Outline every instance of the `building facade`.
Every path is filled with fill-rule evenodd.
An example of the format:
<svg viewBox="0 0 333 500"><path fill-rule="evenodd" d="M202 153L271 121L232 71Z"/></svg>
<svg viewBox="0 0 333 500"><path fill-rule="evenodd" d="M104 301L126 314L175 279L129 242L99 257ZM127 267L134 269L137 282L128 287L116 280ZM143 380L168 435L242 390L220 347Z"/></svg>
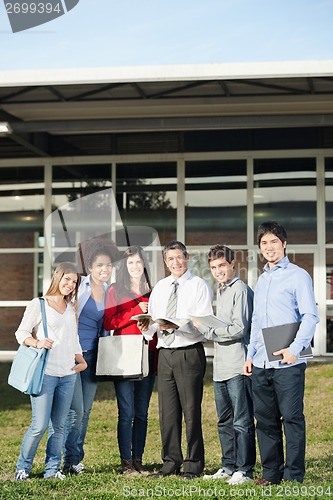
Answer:
<svg viewBox="0 0 333 500"><path fill-rule="evenodd" d="M194 67L128 68L55 72L5 73L0 76L0 265L2 280L0 291L1 322L0 327L0 350L4 353L16 349L14 333L27 301L46 290L53 264L61 255L74 260L78 242L92 236L111 233L120 248L126 247L123 228L131 243L139 241L148 251L155 281L161 272L156 263L162 246L171 239L184 240L190 252L192 270L212 283L206 257L209 247L217 243L225 244L235 249L239 274L253 288L263 267L256 241L256 227L265 220L279 220L288 230L288 257L312 275L320 319L314 341L314 352L318 357L333 354L333 62L262 65L209 65ZM111 192L116 209L108 220L90 215L97 207L80 208L73 237L69 241L57 231L58 218L49 217L73 202L102 195L107 189Z"/></svg>

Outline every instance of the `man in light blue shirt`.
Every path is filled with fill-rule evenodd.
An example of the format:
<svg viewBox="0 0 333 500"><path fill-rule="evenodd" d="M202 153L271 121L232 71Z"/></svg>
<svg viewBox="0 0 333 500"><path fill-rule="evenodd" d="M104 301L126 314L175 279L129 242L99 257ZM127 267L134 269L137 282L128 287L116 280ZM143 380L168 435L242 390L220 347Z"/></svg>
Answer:
<svg viewBox="0 0 333 500"><path fill-rule="evenodd" d="M305 471L305 423L303 407L306 360L298 357L302 350L309 346L314 334L318 318L311 277L305 270L290 262L286 254L287 234L284 228L277 222L265 222L259 226L257 235L259 247L267 262L255 288L251 334L244 374L252 377L254 412L257 423L256 428L263 472L263 477L255 482L260 485L277 484L282 480L303 482ZM281 361L269 362L263 339L262 328L300 322L300 326L294 341L288 347L273 353L284 357ZM286 446L286 456L284 460L282 421L283 423Z"/></svg>

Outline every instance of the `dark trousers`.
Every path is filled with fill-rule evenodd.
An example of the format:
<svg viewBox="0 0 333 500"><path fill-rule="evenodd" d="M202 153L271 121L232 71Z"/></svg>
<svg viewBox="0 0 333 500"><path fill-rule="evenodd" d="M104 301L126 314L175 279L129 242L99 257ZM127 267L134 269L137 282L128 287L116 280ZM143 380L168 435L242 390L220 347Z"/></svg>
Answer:
<svg viewBox="0 0 333 500"><path fill-rule="evenodd" d="M185 348L173 349L160 349L158 365L158 391L160 427L162 443L162 457L163 463L162 472L168 474L179 470L182 463L184 472L200 475L204 467L204 447L201 420L201 408L203 389L203 381L206 365L206 359L202 343ZM181 447L182 433L182 420L183 414L186 428L187 453L184 461Z"/></svg>
<svg viewBox="0 0 333 500"><path fill-rule="evenodd" d="M268 369L253 367L252 386L255 417L257 421L256 428L264 478L273 483L279 483L282 479L292 481L303 482L305 471L305 443L306 437L305 420L303 410L305 372L306 364L302 363L282 369ZM286 457L284 461L282 426L284 430L286 447Z"/></svg>

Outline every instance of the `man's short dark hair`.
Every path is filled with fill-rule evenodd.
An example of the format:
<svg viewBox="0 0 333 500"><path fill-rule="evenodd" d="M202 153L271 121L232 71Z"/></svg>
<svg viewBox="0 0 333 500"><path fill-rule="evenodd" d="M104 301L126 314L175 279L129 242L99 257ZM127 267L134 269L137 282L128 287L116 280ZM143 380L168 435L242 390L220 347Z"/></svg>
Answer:
<svg viewBox="0 0 333 500"><path fill-rule="evenodd" d="M210 248L208 255L208 263L210 263L210 261L215 260L221 258L225 258L228 263L231 263L234 259L234 251L228 247L224 245L219 245L219 244Z"/></svg>
<svg viewBox="0 0 333 500"><path fill-rule="evenodd" d="M282 243L286 242L287 240L287 233L283 226L277 222L273 221L269 221L263 223L258 226L257 235L257 240L259 248L260 248L260 243L263 236L268 233L272 233L273 234L280 239Z"/></svg>
<svg viewBox="0 0 333 500"><path fill-rule="evenodd" d="M173 240L168 243L167 243L163 249L163 258L165 258L166 252L170 250L180 249L182 252L184 257L187 257L188 255L186 247L182 242L175 240Z"/></svg>

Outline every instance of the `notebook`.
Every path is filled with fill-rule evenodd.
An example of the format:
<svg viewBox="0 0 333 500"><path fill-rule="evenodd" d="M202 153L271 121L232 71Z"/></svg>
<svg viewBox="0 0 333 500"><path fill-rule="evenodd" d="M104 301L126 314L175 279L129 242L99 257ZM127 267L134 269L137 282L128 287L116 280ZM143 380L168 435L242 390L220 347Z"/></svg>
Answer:
<svg viewBox="0 0 333 500"><path fill-rule="evenodd" d="M226 327L228 324L224 322L224 321L213 315L206 315L204 316L191 316L191 318L197 321L207 327L212 328Z"/></svg>
<svg viewBox="0 0 333 500"><path fill-rule="evenodd" d="M262 331L266 350L269 361L275 361L283 359L283 356L281 355L274 356L272 353L280 350L284 348L288 348L295 338L300 325L300 321L296 323L292 323L271 327L263 328ZM311 346L310 344L307 348L303 349L299 356L301 358L312 358L313 356Z"/></svg>

